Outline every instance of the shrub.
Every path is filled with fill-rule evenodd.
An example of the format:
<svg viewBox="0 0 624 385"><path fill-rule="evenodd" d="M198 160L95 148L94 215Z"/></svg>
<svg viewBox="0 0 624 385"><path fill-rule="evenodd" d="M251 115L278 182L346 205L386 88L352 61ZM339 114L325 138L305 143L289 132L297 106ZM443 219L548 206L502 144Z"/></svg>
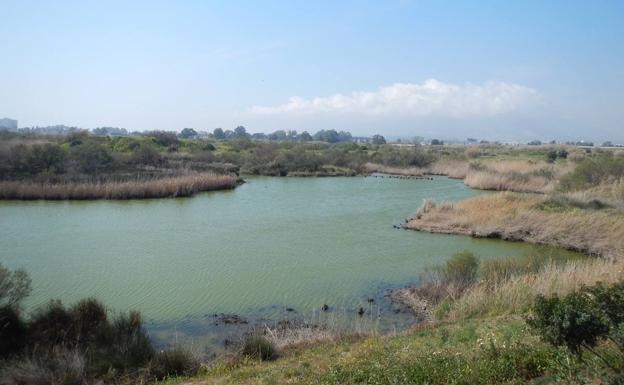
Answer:
<svg viewBox="0 0 624 385"><path fill-rule="evenodd" d="M244 339L241 351L241 354L246 357L263 361L268 361L276 359L279 355L277 350L275 346L267 339L263 336L259 335L249 335Z"/></svg>
<svg viewBox="0 0 624 385"><path fill-rule="evenodd" d="M529 325L539 332L543 339L556 346L565 346L571 351L578 354L582 347L592 347L596 345L599 339L608 333L609 328L605 318L596 304L585 292L576 292L562 298L556 296L549 298L538 296L533 307L534 317L528 320Z"/></svg>
<svg viewBox="0 0 624 385"><path fill-rule="evenodd" d="M58 345L66 345L71 339L71 331L73 323L72 317L59 300L53 300L37 310L32 316L28 326L29 332L29 344L32 346L45 349L50 349Z"/></svg>
<svg viewBox="0 0 624 385"><path fill-rule="evenodd" d="M63 150L57 145L46 143L44 144L35 144L30 149L28 159L28 166L30 174L35 174L45 172L57 173L62 171L65 154Z"/></svg>
<svg viewBox="0 0 624 385"><path fill-rule="evenodd" d="M144 135L152 138L153 142L159 145L164 147L168 147L177 146L179 142L176 132L160 131L157 130L155 131L146 132Z"/></svg>
<svg viewBox="0 0 624 385"><path fill-rule="evenodd" d="M91 298L80 300L80 301L71 307L69 311L72 321L72 327L71 334L77 346L85 346L95 344L102 329L107 326L107 314L106 309L98 300Z"/></svg>
<svg viewBox="0 0 624 385"><path fill-rule="evenodd" d="M27 335L27 326L21 318L17 309L10 306L4 306L0 308L0 359L15 355L21 352L25 346Z"/></svg>
<svg viewBox="0 0 624 385"><path fill-rule="evenodd" d="M111 164L113 160L109 149L103 145L93 140L89 140L81 144L71 147L69 151L69 159L72 167L79 171L87 173L94 173Z"/></svg>
<svg viewBox="0 0 624 385"><path fill-rule="evenodd" d="M446 283L453 283L461 287L467 287L473 284L476 280L479 267L479 259L472 253L468 251L462 251L455 254L442 266L437 268L443 282Z"/></svg>
<svg viewBox="0 0 624 385"><path fill-rule="evenodd" d="M105 368L109 367L123 371L127 371L129 369L143 367L154 357L154 350L142 326L142 319L140 313L132 311L126 314L124 313L118 315L113 321L111 325L105 329L99 337L100 350L99 354L95 357L101 367Z"/></svg>
<svg viewBox="0 0 624 385"><path fill-rule="evenodd" d="M577 190L593 186L598 184L616 180L620 178L624 177L624 157L615 156L611 153L606 153L595 156L584 158L576 167L574 171L561 178L560 187L563 190Z"/></svg>
<svg viewBox="0 0 624 385"><path fill-rule="evenodd" d="M571 293L563 297L554 296L550 298L538 296L533 307L533 314L526 322L546 341L555 346L564 346L580 357L584 350L597 357L612 370L620 376L624 373L622 365L622 359L624 355L624 281L610 286L599 284L593 287L582 287L579 291ZM600 353L595 348L598 343L605 340L611 340L619 352L619 357L608 356Z"/></svg>
<svg viewBox="0 0 624 385"><path fill-rule="evenodd" d="M26 271L20 269L12 271L4 267L0 262L0 307L10 306L11 307L19 307L21 301L29 295L31 291L31 280Z"/></svg>
<svg viewBox="0 0 624 385"><path fill-rule="evenodd" d="M161 351L155 355L150 364L150 376L159 380L174 376L190 376L194 375L198 372L200 365L196 357L189 351L178 347L177 347L171 350Z"/></svg>
<svg viewBox="0 0 624 385"><path fill-rule="evenodd" d="M28 385L87 384L85 358L77 351L57 348L48 354L25 357L4 368L0 374L0 383L7 385Z"/></svg>
<svg viewBox="0 0 624 385"><path fill-rule="evenodd" d="M156 166L163 163L163 159L157 150L151 145L144 143L135 147L132 151L131 161L136 164L151 165Z"/></svg>

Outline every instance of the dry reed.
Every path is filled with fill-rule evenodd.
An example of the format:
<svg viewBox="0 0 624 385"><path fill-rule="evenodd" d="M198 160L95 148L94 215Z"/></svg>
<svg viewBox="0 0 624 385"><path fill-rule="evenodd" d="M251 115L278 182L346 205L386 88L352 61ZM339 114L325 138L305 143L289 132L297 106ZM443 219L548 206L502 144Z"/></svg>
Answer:
<svg viewBox="0 0 624 385"><path fill-rule="evenodd" d="M199 192L215 190L230 189L236 187L236 177L228 175L218 175L210 173L200 173L180 176L134 181L116 181L92 183L87 182L65 183L51 183L45 182L41 183L28 181L0 181L0 199L11 200L34 200L38 199L55 200L130 199L138 199L191 196Z"/></svg>
<svg viewBox="0 0 624 385"><path fill-rule="evenodd" d="M571 209L560 212L547 212L534 207L545 201L546 197L505 192L472 198L453 204L443 204L439 205L428 203L425 210L421 209L407 224L407 228L424 231L470 235L477 237L490 237L552 245L613 259L624 257L624 214L610 210L591 210Z"/></svg>
<svg viewBox="0 0 624 385"><path fill-rule="evenodd" d="M470 164L466 161L456 160L442 159L432 164L428 169L428 173L435 175L443 175L447 176L451 178L460 179L464 179L469 172Z"/></svg>
<svg viewBox="0 0 624 385"><path fill-rule="evenodd" d="M403 168L386 166L379 164L369 162L364 165L364 169L366 173L380 173L393 175L412 176L420 176L424 175L426 170L416 167Z"/></svg>
<svg viewBox="0 0 624 385"><path fill-rule="evenodd" d="M611 261L603 259L570 260L566 263L550 263L537 272L512 276L498 284L492 286L485 282L476 285L464 292L462 296L451 301L446 317L453 320L462 319L478 316L492 316L523 313L533 302L535 297L539 294L548 296L553 294L564 295L579 289L583 285L593 285L599 282L610 283L618 282L624 278L624 260Z"/></svg>
<svg viewBox="0 0 624 385"><path fill-rule="evenodd" d="M464 183L470 187L485 190L510 191L523 192L530 192L545 193L554 190L554 181L548 179L544 177L531 175L531 176L513 173L501 173L490 170L482 171L471 171L465 176Z"/></svg>

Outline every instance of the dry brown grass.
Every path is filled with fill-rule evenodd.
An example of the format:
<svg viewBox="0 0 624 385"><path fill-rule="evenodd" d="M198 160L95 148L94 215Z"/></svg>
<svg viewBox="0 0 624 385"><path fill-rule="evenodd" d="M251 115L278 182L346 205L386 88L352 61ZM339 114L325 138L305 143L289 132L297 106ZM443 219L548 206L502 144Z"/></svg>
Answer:
<svg viewBox="0 0 624 385"><path fill-rule="evenodd" d="M525 192L546 193L553 191L556 186L556 180L564 174L572 170L573 166L569 163L557 164L550 164L542 161L522 160L497 160L483 163L470 168L463 182L470 187L487 190Z"/></svg>
<svg viewBox="0 0 624 385"><path fill-rule="evenodd" d="M129 199L138 199L191 196L199 192L215 190L230 189L236 187L236 177L228 175L218 175L210 173L201 173L147 180L94 183L85 182L69 183L42 183L27 181L0 181L0 199L11 200L34 200L38 199L55 200Z"/></svg>
<svg viewBox="0 0 624 385"><path fill-rule="evenodd" d="M364 165L364 169L366 173L379 173L395 175L410 176L421 176L425 174L425 170L421 168L415 167L405 168L384 166L384 165L369 162Z"/></svg>
<svg viewBox="0 0 624 385"><path fill-rule="evenodd" d="M451 178L460 179L464 179L469 171L470 165L467 161L457 160L443 159L434 163L429 167L427 171L432 174L437 175L445 175Z"/></svg>
<svg viewBox="0 0 624 385"><path fill-rule="evenodd" d="M584 285L593 285L599 282L610 283L618 282L624 278L624 260L613 261L602 259L586 259L572 261L562 264L552 263L547 265L538 272L513 276L507 279L493 287L484 282L475 286L464 292L462 296L452 300L445 316L452 320L463 319L478 316L492 316L523 313L528 309L538 294L549 296L555 294L564 295L577 290Z"/></svg>
<svg viewBox="0 0 624 385"><path fill-rule="evenodd" d="M532 192L545 193L554 190L554 182L542 176L529 176L520 174L508 173L500 173L488 170L482 171L470 171L464 180L465 184L470 187L485 190L507 191L526 192Z"/></svg>
<svg viewBox="0 0 624 385"><path fill-rule="evenodd" d="M612 183L607 183L598 185L589 189L570 192L565 193L565 196L581 201L586 202L596 199L599 199L604 202L613 206L624 208L624 178L620 178Z"/></svg>
<svg viewBox="0 0 624 385"><path fill-rule="evenodd" d="M406 226L411 229L434 232L471 235L477 237L490 237L552 245L582 252L588 254L614 259L621 259L624 255L624 214L611 210L594 210L572 209L559 212L546 212L535 207L546 200L545 196L504 192L472 198L453 204L438 204L428 203L419 210L416 216L409 221Z"/></svg>

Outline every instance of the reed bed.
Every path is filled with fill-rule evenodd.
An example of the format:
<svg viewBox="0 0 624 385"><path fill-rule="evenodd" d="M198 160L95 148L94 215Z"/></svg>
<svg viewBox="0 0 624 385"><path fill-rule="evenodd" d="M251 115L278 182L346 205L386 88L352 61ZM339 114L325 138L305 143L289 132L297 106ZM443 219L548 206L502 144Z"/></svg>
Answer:
<svg viewBox="0 0 624 385"><path fill-rule="evenodd" d="M470 167L470 163L462 160L458 160L442 159L430 165L428 169L428 173L436 175L445 175L450 178L459 179L464 179L467 175L469 171Z"/></svg>
<svg viewBox="0 0 624 385"><path fill-rule="evenodd" d="M366 173L380 173L393 175L410 176L423 176L427 170L417 167L413 167L405 168L385 166L385 165L374 163L369 163L364 164L364 169Z"/></svg>
<svg viewBox="0 0 624 385"><path fill-rule="evenodd" d="M600 199L606 203L619 208L624 208L624 178L620 178L611 183L603 183L585 190L574 191L565 193L567 197L581 201L588 202L596 199Z"/></svg>
<svg viewBox="0 0 624 385"><path fill-rule="evenodd" d="M624 259L624 214L611 210L598 210L567 208L561 211L546 211L537 208L548 199L544 196L504 192L467 199L455 204L447 203L437 204L430 201L426 202L412 219L406 224L407 228L424 231L470 235L477 237L494 237L503 239L552 245L593 255L613 259Z"/></svg>
<svg viewBox="0 0 624 385"><path fill-rule="evenodd" d="M184 197L191 196L199 192L228 189L234 188L237 182L234 176L209 173L199 173L186 175L135 181L123 181L60 183L21 181L0 181L0 199L9 200L84 200L107 199L115 200L160 198L169 197Z"/></svg>
<svg viewBox="0 0 624 385"><path fill-rule="evenodd" d="M552 191L555 185L554 181L542 176L530 175L508 172L502 173L490 170L484 170L482 171L469 171L464 180L465 184L470 187L485 190L508 191L525 192L546 193Z"/></svg>

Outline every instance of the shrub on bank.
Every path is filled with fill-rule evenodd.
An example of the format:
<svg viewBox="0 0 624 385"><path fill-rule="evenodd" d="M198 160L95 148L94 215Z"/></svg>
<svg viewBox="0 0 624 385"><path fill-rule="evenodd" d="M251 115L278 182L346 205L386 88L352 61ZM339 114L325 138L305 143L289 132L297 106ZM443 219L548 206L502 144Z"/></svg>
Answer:
<svg viewBox="0 0 624 385"><path fill-rule="evenodd" d="M156 353L144 329L141 314L133 311L109 317L105 306L95 299L84 299L67 308L58 300L52 301L40 308L28 319L24 319L20 311L20 302L24 297L23 293L29 292L30 280L21 273L12 272L0 266L0 304L4 303L0 308L0 384L27 384L88 383L95 378L110 378L113 382L121 376L136 378L158 379L178 375L193 375L200 366L193 355L180 349Z"/></svg>
<svg viewBox="0 0 624 385"><path fill-rule="evenodd" d="M265 337L261 335L254 334L246 337L243 341L241 349L241 355L248 358L264 361L270 361L278 358L279 354L276 347Z"/></svg>
<svg viewBox="0 0 624 385"><path fill-rule="evenodd" d="M532 309L532 314L527 321L534 331L547 342L555 346L563 346L580 358L585 354L598 358L610 371L609 377L612 377L612 383L619 383L624 377L624 283L620 282L612 285L599 284L593 287L583 287L579 290L562 297L556 295L551 297L538 296ZM596 347L603 342L610 342L617 353L611 354Z"/></svg>
<svg viewBox="0 0 624 385"><path fill-rule="evenodd" d="M585 158L579 162L574 171L562 177L559 186L562 191L573 191L591 187L604 183L614 182L621 178L624 178L624 157L615 156L610 152L606 152L601 154Z"/></svg>
<svg viewBox="0 0 624 385"><path fill-rule="evenodd" d="M196 357L190 351L179 347L173 349L157 352L149 366L149 372L151 377L160 380L174 376L189 376L195 374L199 370L200 364Z"/></svg>

